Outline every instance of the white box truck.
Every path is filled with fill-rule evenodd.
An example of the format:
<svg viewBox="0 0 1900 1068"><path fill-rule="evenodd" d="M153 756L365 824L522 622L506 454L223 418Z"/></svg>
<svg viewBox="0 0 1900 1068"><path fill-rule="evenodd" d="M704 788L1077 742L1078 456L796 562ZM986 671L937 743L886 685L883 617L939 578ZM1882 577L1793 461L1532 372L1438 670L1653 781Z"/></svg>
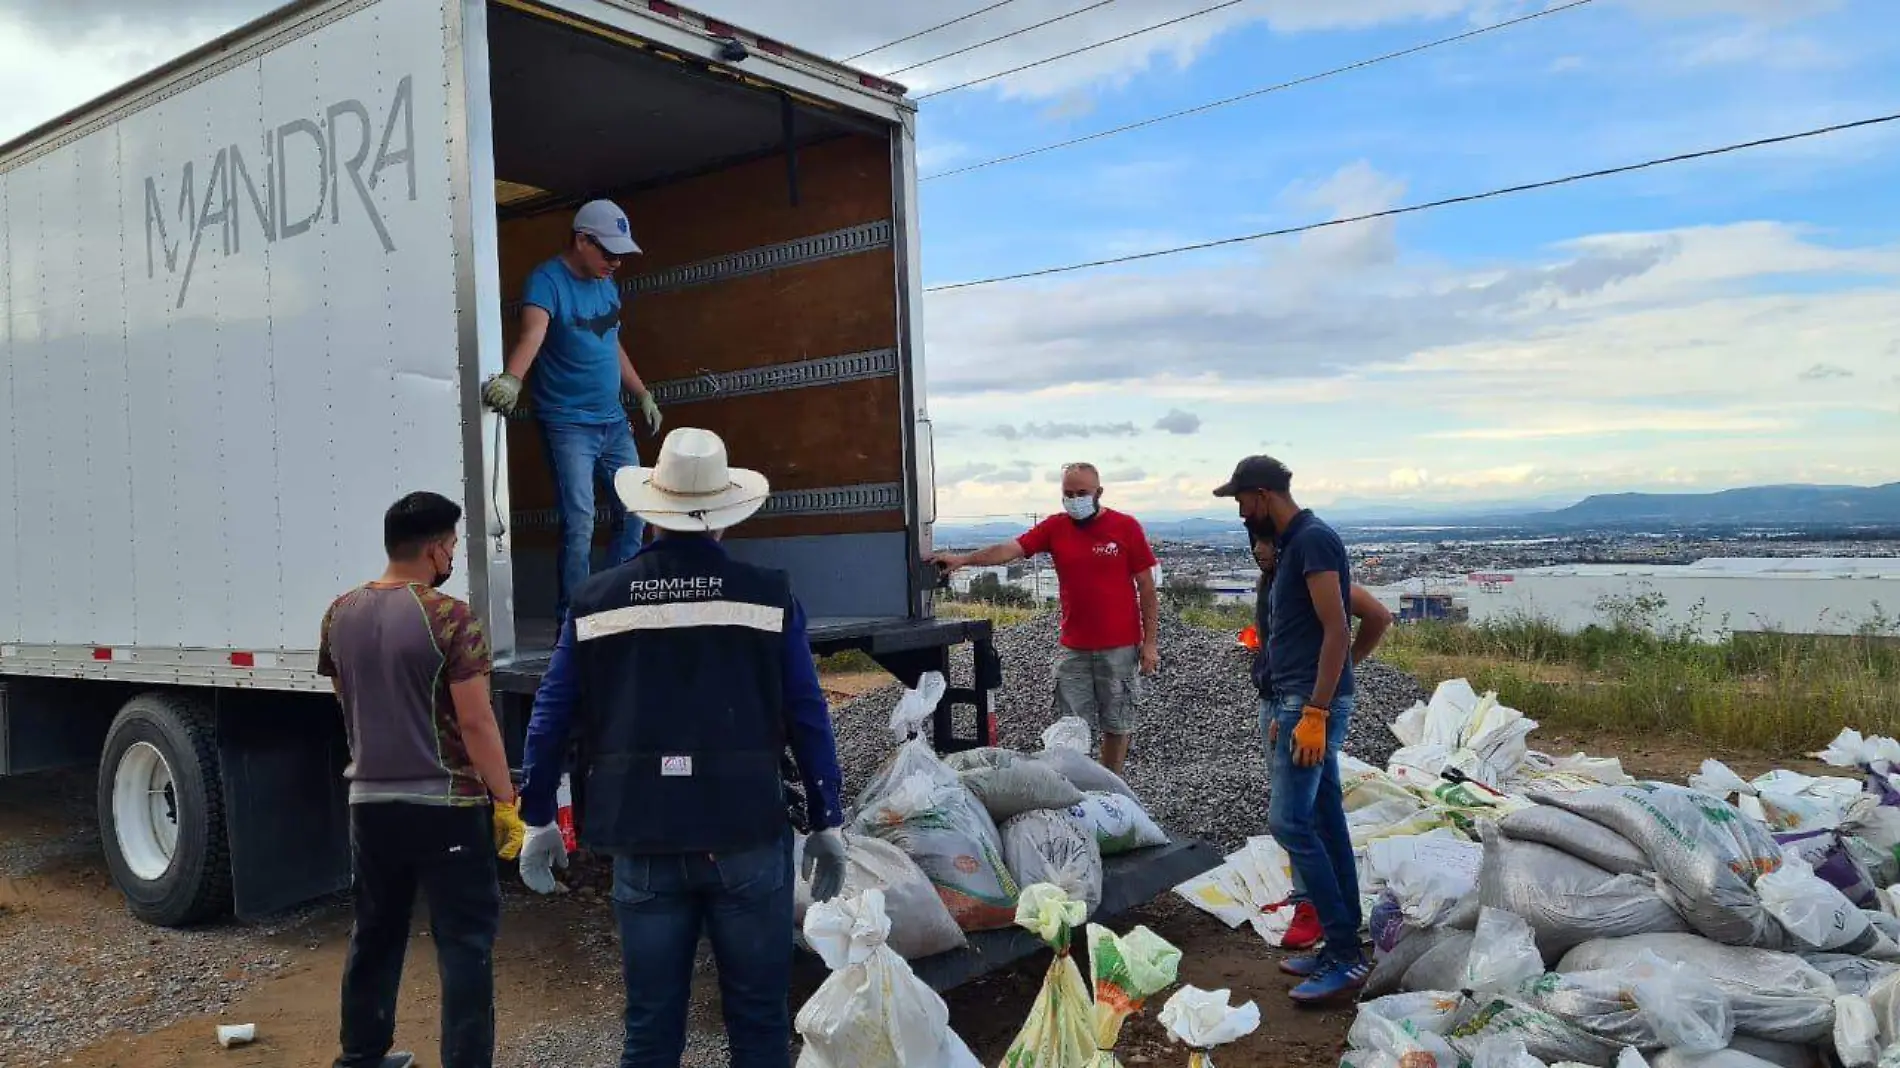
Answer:
<svg viewBox="0 0 1900 1068"><path fill-rule="evenodd" d="M775 495L729 542L739 556L788 570L812 618L816 650L863 649L908 682L974 641L983 678L952 698L986 711L997 674L985 624L931 618L932 573L922 566L934 510L920 349L912 105L894 85L657 0L307 0L289 5L0 148L0 662L0 775L97 761L103 849L133 912L161 925L265 913L348 884L340 717L314 662L319 618L334 596L380 570L380 514L401 493L430 488L463 502L468 520L452 592L470 599L487 623L498 659L498 705L516 746L553 634L554 499L531 415L505 424L479 404L479 384L501 368L524 275L563 246L576 204L611 195L629 212L645 254L625 265L623 337L672 422L720 431L738 462L767 472Z"/></svg>
<svg viewBox="0 0 1900 1068"><path fill-rule="evenodd" d="M814 653L861 649L908 685L969 643L975 668L934 717L941 750L991 742L990 694L1002 677L987 623L932 617L932 457L921 350L913 105L900 87L660 0L299 0L0 148L0 538L0 775L95 764L103 852L132 912L158 925L267 914L349 883L341 718L314 661L320 618L333 597L381 570L381 513L402 493L428 488L460 499L468 517L451 592L469 599L486 622L497 656L497 708L514 758L555 633L553 492L531 414L505 422L481 407L479 385L501 369L525 275L566 243L575 205L609 195L629 213L644 253L624 266L622 338L671 422L719 431L737 462L766 472L775 494L726 544L739 556L786 570L811 617ZM1143 901L1219 861L1211 846L1180 841L1111 863L1103 914ZM995 931L983 947L925 965L930 981L947 986L1035 949L1034 941Z"/></svg>

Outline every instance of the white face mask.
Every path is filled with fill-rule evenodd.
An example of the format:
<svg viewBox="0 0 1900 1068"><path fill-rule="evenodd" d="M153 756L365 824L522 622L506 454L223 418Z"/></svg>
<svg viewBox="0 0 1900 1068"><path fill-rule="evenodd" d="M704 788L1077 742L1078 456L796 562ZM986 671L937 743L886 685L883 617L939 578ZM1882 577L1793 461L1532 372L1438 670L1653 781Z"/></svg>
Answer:
<svg viewBox="0 0 1900 1068"><path fill-rule="evenodd" d="M1063 502L1064 510L1072 519L1079 522L1088 520L1096 515L1098 507L1096 498L1092 496L1084 497L1064 497Z"/></svg>

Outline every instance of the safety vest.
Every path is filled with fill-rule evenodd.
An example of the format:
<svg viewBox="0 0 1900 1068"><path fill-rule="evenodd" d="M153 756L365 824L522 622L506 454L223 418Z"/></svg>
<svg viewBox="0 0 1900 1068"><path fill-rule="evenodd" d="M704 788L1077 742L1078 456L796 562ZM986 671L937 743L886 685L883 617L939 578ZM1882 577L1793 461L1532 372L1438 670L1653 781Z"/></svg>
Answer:
<svg viewBox="0 0 1900 1068"><path fill-rule="evenodd" d="M739 851L767 846L785 833L787 814L779 763L787 741L783 706L784 634L793 601L785 574L733 561L713 540L669 538L653 544L619 567L595 575L574 595L571 612L587 746L581 840L587 847L605 852L647 854Z"/></svg>

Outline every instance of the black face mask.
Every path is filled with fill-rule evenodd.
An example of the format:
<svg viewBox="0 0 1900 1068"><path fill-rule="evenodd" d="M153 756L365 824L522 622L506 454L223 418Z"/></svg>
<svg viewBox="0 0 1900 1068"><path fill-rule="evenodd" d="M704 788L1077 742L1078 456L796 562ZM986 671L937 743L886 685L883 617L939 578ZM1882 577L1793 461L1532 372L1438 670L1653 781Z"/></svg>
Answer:
<svg viewBox="0 0 1900 1068"><path fill-rule="evenodd" d="M452 557L449 565L436 573L431 583L432 588L440 589L452 577L453 571Z"/></svg>

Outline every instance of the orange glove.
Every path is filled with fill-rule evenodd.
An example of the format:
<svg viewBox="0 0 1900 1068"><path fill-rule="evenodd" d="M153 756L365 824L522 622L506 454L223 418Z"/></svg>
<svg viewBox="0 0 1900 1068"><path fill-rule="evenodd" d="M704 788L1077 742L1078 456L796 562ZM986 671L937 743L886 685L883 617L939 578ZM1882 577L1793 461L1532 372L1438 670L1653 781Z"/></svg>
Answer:
<svg viewBox="0 0 1900 1068"><path fill-rule="evenodd" d="M1319 764L1326 754L1329 710L1308 704L1302 711L1302 715L1292 734L1292 757L1299 767L1311 767Z"/></svg>

